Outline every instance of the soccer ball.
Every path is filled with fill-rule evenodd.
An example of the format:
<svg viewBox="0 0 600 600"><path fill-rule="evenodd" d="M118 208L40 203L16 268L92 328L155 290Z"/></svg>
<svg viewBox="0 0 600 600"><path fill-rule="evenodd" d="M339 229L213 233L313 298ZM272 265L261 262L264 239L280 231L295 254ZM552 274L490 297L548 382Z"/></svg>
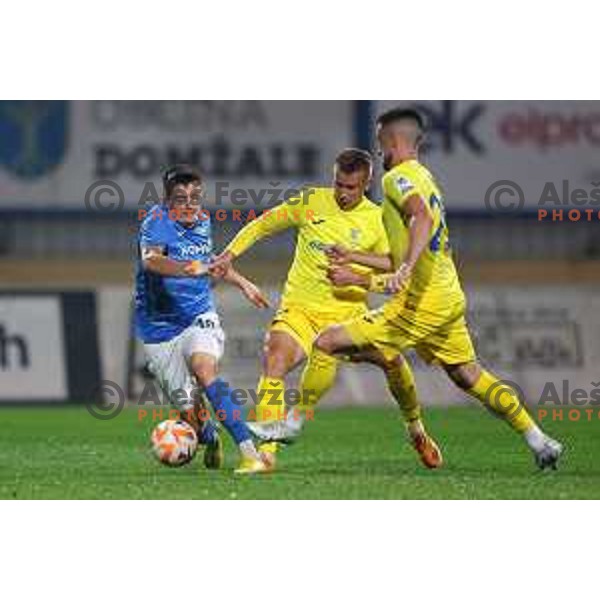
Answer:
<svg viewBox="0 0 600 600"><path fill-rule="evenodd" d="M154 453L160 462L166 465L176 467L183 465L191 461L197 451L198 443L197 435L192 427L186 422L179 420L167 420L158 424L153 431L151 436L151 440Z"/></svg>

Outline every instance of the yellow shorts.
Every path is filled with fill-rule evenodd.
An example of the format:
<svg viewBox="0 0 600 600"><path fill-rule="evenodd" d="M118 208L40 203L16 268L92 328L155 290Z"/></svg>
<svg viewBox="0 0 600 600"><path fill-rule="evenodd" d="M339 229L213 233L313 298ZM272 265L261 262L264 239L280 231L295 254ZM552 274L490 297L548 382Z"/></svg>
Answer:
<svg viewBox="0 0 600 600"><path fill-rule="evenodd" d="M381 352L388 361L409 348L414 348L426 362L453 365L466 363L474 361L476 356L465 318L465 305L461 304L434 312L429 312L416 308L405 307L399 310L386 305L379 309L349 320L342 324L354 344L359 348L372 346Z"/></svg>
<svg viewBox="0 0 600 600"><path fill-rule="evenodd" d="M281 331L287 333L296 340L303 350L306 356L310 356L314 340L321 331L327 327L366 314L368 310L366 305L358 305L355 309L333 312L324 312L294 304L284 302L277 311L271 324L270 331Z"/></svg>

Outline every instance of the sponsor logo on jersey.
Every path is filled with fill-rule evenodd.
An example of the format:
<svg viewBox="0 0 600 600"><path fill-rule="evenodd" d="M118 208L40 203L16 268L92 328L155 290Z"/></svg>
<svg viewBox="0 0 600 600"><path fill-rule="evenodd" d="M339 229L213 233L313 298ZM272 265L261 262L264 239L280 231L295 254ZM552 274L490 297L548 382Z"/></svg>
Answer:
<svg viewBox="0 0 600 600"><path fill-rule="evenodd" d="M398 189L402 194L406 194L410 190L414 189L412 182L407 179L403 177L400 177L396 179L396 185Z"/></svg>
<svg viewBox="0 0 600 600"><path fill-rule="evenodd" d="M178 245L177 249L180 255L185 258L190 257L195 257L199 255L205 255L210 253L212 249L211 244L207 243L203 243L196 245Z"/></svg>
<svg viewBox="0 0 600 600"><path fill-rule="evenodd" d="M310 248L319 251L325 252L330 245L325 243L320 240L313 240L308 243Z"/></svg>

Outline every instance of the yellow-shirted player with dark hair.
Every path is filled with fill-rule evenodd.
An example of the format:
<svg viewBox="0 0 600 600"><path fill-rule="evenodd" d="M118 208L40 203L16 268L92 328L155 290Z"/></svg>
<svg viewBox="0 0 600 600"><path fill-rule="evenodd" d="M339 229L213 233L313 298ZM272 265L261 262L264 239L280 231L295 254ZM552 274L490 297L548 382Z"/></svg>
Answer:
<svg viewBox="0 0 600 600"><path fill-rule="evenodd" d="M257 422L252 430L264 440L289 440L299 433L303 421L302 412L313 407L319 399L334 383L337 367L337 358L313 351L313 344L319 332L329 325L362 316L368 311L366 290L360 286L344 285L345 272L343 265L331 265L330 258L343 246L347 262L364 262L356 268L365 276L376 270L383 272L389 268L389 249L382 221L381 209L363 195L371 180L372 164L370 153L357 149L346 149L335 160L333 187L307 189L300 195L275 208L244 227L214 263L213 269L226 269L234 258L240 255L262 238L290 227L297 227L298 235L295 256L287 280L280 305L266 338L263 371L258 386ZM385 372L390 390L402 412L413 444L425 465L433 469L441 464L442 458L435 442L427 435L421 421L412 372L403 357L397 353L389 360L376 353L365 352L360 358L379 365ZM282 402L285 376L307 358L300 385L301 401L285 417ZM261 445L262 452L274 452L278 445L274 442Z"/></svg>
<svg viewBox="0 0 600 600"><path fill-rule="evenodd" d="M562 452L562 445L544 434L530 416L514 390L478 364L465 319L466 301L450 252L442 196L439 188L428 169L418 161L418 148L424 135L424 123L420 113L410 109L394 109L380 116L377 125L378 142L383 153L385 174L383 178L383 220L391 250L390 274L374 275L353 272L352 267L342 266L345 275L343 279L372 290L395 294L381 309L328 328L320 334L315 343L315 352L329 356L341 353L375 351L388 361L413 347L426 361L439 363L455 383L508 422L514 430L523 435L540 468L555 467Z"/></svg>

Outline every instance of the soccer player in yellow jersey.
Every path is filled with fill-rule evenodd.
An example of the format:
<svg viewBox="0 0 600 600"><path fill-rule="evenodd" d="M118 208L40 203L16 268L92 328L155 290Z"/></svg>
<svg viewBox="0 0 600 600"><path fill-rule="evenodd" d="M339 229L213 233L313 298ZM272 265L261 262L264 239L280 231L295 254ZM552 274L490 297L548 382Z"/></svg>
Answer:
<svg viewBox="0 0 600 600"><path fill-rule="evenodd" d="M378 141L383 154L385 174L383 178L383 219L391 250L390 274L376 275L357 273L347 266L341 266L340 280L360 285L375 291L392 293L393 297L380 309L328 328L319 335L315 343L315 352L330 356L340 353L375 350L388 362L409 348L414 348L426 361L440 363L454 383L507 421L516 432L522 434L540 468L555 467L562 452L562 445L544 434L535 423L513 389L478 364L465 319L466 302L449 249L447 229L441 192L432 175L418 159L418 149L424 134L424 122L419 112L400 108L385 113L379 117L377 124ZM338 249L335 262L343 262L345 251Z"/></svg>
<svg viewBox="0 0 600 600"><path fill-rule="evenodd" d="M348 248L352 258L364 257L365 266L356 266L365 275L376 269L383 273L389 265L389 249L382 221L381 209L364 196L372 175L372 162L369 152L357 149L346 149L336 157L333 188L306 189L302 195L275 208L244 227L214 263L214 269L227 268L233 260L262 238L290 227L297 227L298 236L294 261L288 276L280 306L273 320L266 338L263 371L258 386L257 423L253 431L263 439L277 440L288 439L298 434L302 424L302 411L312 407L334 382L338 360L321 352L313 353L313 342L321 330L334 323L359 317L367 312L367 291L360 286L344 285L339 276L343 267L330 264L329 257L336 247ZM379 365L385 372L390 390L400 407L414 446L426 466L433 468L441 464L441 455L435 443L426 433L420 419L420 410L414 390L414 379L409 366L399 352L388 359L376 353L365 352L360 358ZM289 411L286 420L282 401L285 376L307 358L300 385L300 402ZM275 452L276 442L261 446L262 452ZM279 393L279 401L275 401L273 392Z"/></svg>

